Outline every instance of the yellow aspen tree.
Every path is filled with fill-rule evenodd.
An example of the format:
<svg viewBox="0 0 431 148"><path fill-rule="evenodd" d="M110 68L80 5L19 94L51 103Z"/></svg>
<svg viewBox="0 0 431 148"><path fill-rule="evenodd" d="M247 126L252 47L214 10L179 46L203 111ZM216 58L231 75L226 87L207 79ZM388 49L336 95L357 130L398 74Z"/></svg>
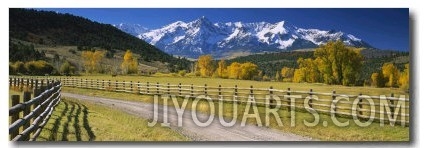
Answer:
<svg viewBox="0 0 431 148"><path fill-rule="evenodd" d="M219 77L222 78L226 78L228 77L227 72L227 66L224 59L223 59L218 62L218 66L217 70L216 70Z"/></svg>
<svg viewBox="0 0 431 148"><path fill-rule="evenodd" d="M294 72L295 70L293 68L283 67L281 70L281 76L283 79L283 81L291 82L293 78Z"/></svg>
<svg viewBox="0 0 431 148"><path fill-rule="evenodd" d="M104 52L98 50L93 52L91 51L83 51L81 54L83 64L86 72L88 73L92 73L99 72L100 70L101 64L101 60L102 60L104 56Z"/></svg>
<svg viewBox="0 0 431 148"><path fill-rule="evenodd" d="M398 81L400 88L405 89L403 90L408 90L409 88L409 63L407 63L406 65L405 63L405 68L402 73L401 73Z"/></svg>
<svg viewBox="0 0 431 148"><path fill-rule="evenodd" d="M198 68L201 76L205 77L212 76L213 70L212 60L213 60L211 55L203 55L198 58Z"/></svg>
<svg viewBox="0 0 431 148"><path fill-rule="evenodd" d="M239 77L241 78L239 79L247 80L251 80L257 76L259 71L258 70L258 66L250 62L246 62L246 63L241 64L241 69L240 67L241 71Z"/></svg>
<svg viewBox="0 0 431 148"><path fill-rule="evenodd" d="M386 86L390 87L394 87L398 85L397 84L399 76L399 71L396 66L392 63L385 63L382 67L382 72L385 79L387 80L386 85Z"/></svg>
<svg viewBox="0 0 431 148"><path fill-rule="evenodd" d="M298 83L305 82L305 76L306 78L305 73L305 69L303 68L298 68L300 69L295 69L294 73L293 82Z"/></svg>
<svg viewBox="0 0 431 148"><path fill-rule="evenodd" d="M229 77L229 78L234 79L239 79L239 76L241 72L241 64L237 62L234 62L230 64L227 69L228 69Z"/></svg>
<svg viewBox="0 0 431 148"><path fill-rule="evenodd" d="M126 74L137 73L137 69L138 65L137 58L136 60L133 56L133 53L129 50L127 50L123 58L123 62L121 66L124 73Z"/></svg>

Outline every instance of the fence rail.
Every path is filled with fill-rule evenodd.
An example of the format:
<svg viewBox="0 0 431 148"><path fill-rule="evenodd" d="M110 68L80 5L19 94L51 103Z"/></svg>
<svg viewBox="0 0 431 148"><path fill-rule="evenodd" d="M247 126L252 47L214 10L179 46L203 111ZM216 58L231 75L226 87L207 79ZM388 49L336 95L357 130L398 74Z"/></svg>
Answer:
<svg viewBox="0 0 431 148"><path fill-rule="evenodd" d="M396 123L409 124L409 98L401 95L397 98L393 93L389 96L369 96L365 94L359 94L355 95L349 94L337 94L336 91L328 92L316 92L311 89L308 91L297 91L290 88L284 89L276 89L272 87L266 88L255 88L251 86L247 88L235 86L231 87L213 86L204 85L202 86L191 84L186 85L181 83L175 84L168 83L164 84L159 83L124 81L118 81L91 79L82 79L66 77L54 77L53 80L60 80L65 87L69 87L120 92L148 95L167 95L179 97L186 97L195 98L203 95L203 99L235 103L251 103L272 108L276 107L279 101L281 107L289 110L305 110L312 109L320 113L331 114L338 116L355 116L363 120L373 119L377 119L381 122L386 122L391 121ZM35 78L38 79L47 79L45 78Z"/></svg>
<svg viewBox="0 0 431 148"><path fill-rule="evenodd" d="M20 78L9 78L9 83L10 89L24 91L22 102L19 95L12 95L11 98L12 105L9 109L10 122L9 129L9 133L11 141L35 141L41 132L43 128L47 123L55 107L60 101L60 93L62 85L60 81L36 79ZM34 97L31 98L32 93Z"/></svg>

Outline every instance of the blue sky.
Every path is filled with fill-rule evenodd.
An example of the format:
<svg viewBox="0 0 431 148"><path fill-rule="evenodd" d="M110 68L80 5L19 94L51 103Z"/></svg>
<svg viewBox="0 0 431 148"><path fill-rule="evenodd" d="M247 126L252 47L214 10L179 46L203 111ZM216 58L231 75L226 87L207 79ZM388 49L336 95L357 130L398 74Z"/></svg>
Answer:
<svg viewBox="0 0 431 148"><path fill-rule="evenodd" d="M69 13L87 18L98 22L110 24L128 23L139 24L151 29L159 28L170 23L180 20L185 22L189 22L198 18L204 16L214 23L219 22L234 22L238 21L245 22L258 22L263 21L273 23L278 22L283 20L289 22L298 27L305 28L314 28L328 30L334 29L334 30L346 32L364 40L374 47L381 49L409 50L409 10L405 8L403 9L392 9L388 8L374 9L369 8L363 9L345 9L290 8L195 8L51 8L46 10L55 11L63 13Z"/></svg>

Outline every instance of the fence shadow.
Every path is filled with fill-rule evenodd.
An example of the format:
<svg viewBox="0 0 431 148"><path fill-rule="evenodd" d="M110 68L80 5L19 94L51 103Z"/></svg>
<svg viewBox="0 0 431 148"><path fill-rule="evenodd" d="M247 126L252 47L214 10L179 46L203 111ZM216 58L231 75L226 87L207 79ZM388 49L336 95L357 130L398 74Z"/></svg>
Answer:
<svg viewBox="0 0 431 148"><path fill-rule="evenodd" d="M69 124L71 121L72 115L73 117L73 113L75 110L75 103L71 103L72 106L71 109L68 114L66 118L67 118L67 121L63 123L63 131L61 141L68 141L69 128Z"/></svg>
<svg viewBox="0 0 431 148"><path fill-rule="evenodd" d="M58 130L61 123L62 118L65 117L65 116L69 109L69 103L63 101L62 103L66 104L65 105L65 107L60 116L56 116L58 117L56 118L54 124L53 122L53 126L50 130L50 134L47 140L50 141L55 141L58 133L59 132Z"/></svg>
<svg viewBox="0 0 431 148"><path fill-rule="evenodd" d="M67 141L71 140L82 141L93 141L96 137L89 124L88 115L89 112L87 106L73 102L65 101L61 101L64 105L64 110L62 110L60 115L55 115L54 123L51 123L51 128L46 130L49 130L49 135L46 137L40 136L39 139L50 141ZM85 132L83 136L81 130L84 128ZM87 138L84 137L89 137Z"/></svg>
<svg viewBox="0 0 431 148"><path fill-rule="evenodd" d="M84 110L83 109L84 116L83 121L84 125L84 129L85 129L89 137L89 141L93 141L96 137L94 134L94 133L91 128L88 122L88 108L84 105L83 104Z"/></svg>
<svg viewBox="0 0 431 148"><path fill-rule="evenodd" d="M78 104L75 103L77 107L77 110L74 116L74 122L73 126L75 130L75 134L77 142L78 141L82 141L81 134L81 128L79 124L79 117L81 114L81 106L82 105Z"/></svg>

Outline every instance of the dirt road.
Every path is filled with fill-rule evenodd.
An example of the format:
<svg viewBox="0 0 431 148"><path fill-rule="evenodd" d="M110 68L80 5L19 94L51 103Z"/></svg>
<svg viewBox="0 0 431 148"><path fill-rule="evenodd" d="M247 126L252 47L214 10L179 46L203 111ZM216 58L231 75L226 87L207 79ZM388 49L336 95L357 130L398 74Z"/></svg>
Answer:
<svg viewBox="0 0 431 148"><path fill-rule="evenodd" d="M208 127L200 127L193 122L192 113L190 110L185 110L182 118L183 122L181 127L178 126L178 115L173 106L168 106L167 118L170 124L170 128L195 141L304 141L317 140L289 133L285 133L274 129L247 124L244 126L240 126L240 121L237 121L236 124L231 127L226 127L221 124L217 115ZM128 101L89 96L69 93L62 93L62 96L65 97L94 102L99 104L116 108L126 112L152 121L154 117L153 113L154 105L149 103ZM163 105L158 106L158 121L163 122ZM208 121L209 115L197 113L197 117L203 122Z"/></svg>

